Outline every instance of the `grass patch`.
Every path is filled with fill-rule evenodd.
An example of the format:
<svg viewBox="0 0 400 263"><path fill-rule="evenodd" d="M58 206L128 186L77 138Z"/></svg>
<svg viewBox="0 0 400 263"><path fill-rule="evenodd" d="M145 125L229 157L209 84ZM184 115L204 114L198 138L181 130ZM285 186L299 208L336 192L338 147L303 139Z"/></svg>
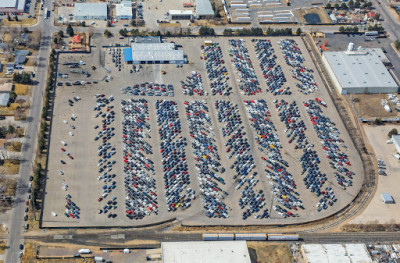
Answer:
<svg viewBox="0 0 400 263"><path fill-rule="evenodd" d="M0 115L10 116L14 115L14 113L15 111L9 107L4 107L0 108Z"/></svg>
<svg viewBox="0 0 400 263"><path fill-rule="evenodd" d="M274 244L263 242L249 241L251 242L247 242L251 258L254 259L254 262L261 263L284 263L293 262L292 256L290 252L288 244Z"/></svg>
<svg viewBox="0 0 400 263"><path fill-rule="evenodd" d="M15 195L17 184L16 180L10 179L0 178L0 184L4 189L4 193L3 191L2 195L7 196L15 196Z"/></svg>
<svg viewBox="0 0 400 263"><path fill-rule="evenodd" d="M22 143L20 142L12 142L8 143L8 150L15 152L21 152L22 148Z"/></svg>
<svg viewBox="0 0 400 263"><path fill-rule="evenodd" d="M8 21L7 17L6 19L3 19L1 23L4 26L31 26L35 24L37 22L35 18L33 18L19 19L19 21L11 20L13 21Z"/></svg>
<svg viewBox="0 0 400 263"><path fill-rule="evenodd" d="M3 166L2 164L0 167L0 173L8 175L12 175L17 174L19 173L20 163L20 161L18 160L4 160Z"/></svg>
<svg viewBox="0 0 400 263"><path fill-rule="evenodd" d="M3 255L5 251L6 245L7 244L3 241L0 241L0 254Z"/></svg>
<svg viewBox="0 0 400 263"><path fill-rule="evenodd" d="M19 84L15 84L14 91L17 95L26 95L28 93L29 85Z"/></svg>

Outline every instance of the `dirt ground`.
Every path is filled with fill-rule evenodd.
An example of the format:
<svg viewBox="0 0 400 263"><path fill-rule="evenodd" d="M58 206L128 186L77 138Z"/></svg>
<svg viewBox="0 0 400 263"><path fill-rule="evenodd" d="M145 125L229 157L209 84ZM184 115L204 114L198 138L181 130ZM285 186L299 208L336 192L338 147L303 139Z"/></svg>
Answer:
<svg viewBox="0 0 400 263"><path fill-rule="evenodd" d="M18 160L5 160L3 165L1 166L0 167L0 173L8 175L12 175L20 173L19 172L19 167L20 161Z"/></svg>
<svg viewBox="0 0 400 263"><path fill-rule="evenodd" d="M293 262L292 256L290 252L288 244L284 243L284 244L261 242L251 241L247 243L248 247L251 258L257 260L254 262L261 263L286 263Z"/></svg>
<svg viewBox="0 0 400 263"><path fill-rule="evenodd" d="M204 62L200 58L201 52L200 47L204 42L204 38L170 38L166 42L174 41L183 46L183 50L190 63L178 69L173 65L143 65L142 71L132 74L128 72L133 66L122 63L121 72L116 69L106 49L101 49L102 39L94 39L94 43L98 48L93 48L93 54L85 55L62 55L59 63L83 60L87 64L81 68L90 72L91 77L87 78L83 75L71 74L68 66L59 65L59 73L70 73L69 78L56 80L65 84L61 87L57 86L54 117L50 147L50 155L43 223L44 227L61 226L118 226L127 225L132 226L158 222L176 217L187 225L234 225L290 223L303 222L333 214L351 201L360 189L363 173L359 158L343 125L334 109L327 92L318 74L313 73L319 89L315 94L305 95L294 89L296 82L292 77L278 44L279 38L270 38L277 57L277 62L282 68L288 81L285 85L292 87L293 95L273 96L265 91L267 87L255 54L255 50L250 38L245 38L247 48L263 92L255 96L246 96L241 93L236 82L240 77L231 64L226 62L229 78L228 85L234 88L230 96L212 96ZM205 217L200 197L193 201L191 208L173 213L166 212L166 207L162 168L155 165L155 175L159 207L160 212L157 216L153 214L140 221L131 221L126 218L123 202L125 195L122 159L121 100L127 98L148 100L151 132L151 144L155 153L148 157L153 160L161 160L159 150L160 140L157 130L155 106L156 100L165 99L177 101L179 114L182 124L182 135L190 139L183 101L204 100L208 103L213 130L217 132L215 138L222 165L227 169L235 161L227 158L225 143L228 139L220 134L221 125L218 121L214 104L217 99L224 99L239 105L239 110L254 157L260 181L258 187L266 193L267 206L272 217L261 221L252 217L243 222L241 215L242 211L238 205L241 190L235 190L231 171L220 174L227 184L222 188L230 193L225 202L232 210L228 219L210 219ZM321 169L328 174L327 186L332 187L339 200L334 206L318 213L315 206L319 199L304 186L299 159L302 154L302 150L293 150L284 132L285 128L273 106L273 99L284 99L289 102L297 101L301 115L308 128L306 132L309 141L314 143L319 156L325 156L317 136L302 102L317 97L326 101L329 110L322 110L333 121L341 132L341 136L348 147L346 152L352 160L352 170L360 174L353 179L353 187L346 190L339 188L327 158L321 158ZM306 209L302 211L296 211L301 217L283 219L272 208L275 203L268 179L266 178L260 152L256 150L255 131L251 128L243 99L262 99L266 100L283 147L282 154L289 164L289 171L293 176ZM116 136L110 142L117 150L115 157L117 161L112 170L118 175L115 180L117 186L111 195L117 196L118 208L114 211L119 215L112 220L96 212L105 204L97 201L102 192L102 182L97 181L97 148L99 143L93 140L98 132L93 127L100 122L94 116L93 108L96 104L95 94L104 93L107 97L113 95L115 100L112 104L116 113L116 119L112 125L115 129ZM142 83L147 81L174 85L175 97L135 96L121 94L120 88ZM192 97L182 94L180 81L185 79L193 71L201 72L204 86L209 95L201 97L197 95ZM190 187L200 193L191 144L186 147L190 178ZM66 218L63 214L65 210L65 196L68 192L73 200L81 209L81 219ZM228 38L212 39L220 44L225 61L230 61ZM305 58L305 65L317 72L300 38L295 38ZM66 86L65 82L72 82L76 80L98 81L98 84L82 86ZM70 161L61 150L61 140L67 143L66 149L75 159ZM68 100L74 96L80 96L81 100L68 107ZM100 67L100 56L104 55L105 67L112 72L108 73ZM106 75L111 75L114 79L110 82L103 81ZM67 191L62 190L63 182L69 186ZM73 113L78 116L74 122L70 119ZM94 71L89 68L93 64L99 69ZM53 211L57 213L57 218L50 215ZM165 70L168 74L162 75L161 70ZM67 164L61 164L59 160L64 160ZM74 131L70 127L71 123L75 126ZM68 135L71 130L75 136ZM58 174L61 169L64 175ZM70 121L65 125L64 120Z"/></svg>
<svg viewBox="0 0 400 263"><path fill-rule="evenodd" d="M387 98L387 94L351 94L351 98L360 116L367 119L371 119L380 118L382 119L387 118L398 117L399 113L394 109L393 105ZM387 112L381 104L382 99L388 100L389 105L391 108L392 112Z"/></svg>
<svg viewBox="0 0 400 263"><path fill-rule="evenodd" d="M318 14L322 23L332 23L332 21L329 16L326 12L324 8L308 8L306 9L294 10L293 12L300 22L301 23L306 23L306 21L304 17L304 15L309 14Z"/></svg>
<svg viewBox="0 0 400 263"><path fill-rule="evenodd" d="M364 129L366 133L370 143L374 149L376 157L383 160L388 168L386 170L387 176L380 175L378 176L377 189L373 198L369 204L362 213L349 222L351 224L365 224L372 223L383 224L400 223L400 193L398 190L398 186L400 183L400 175L399 160L396 159L391 155L396 153L396 147L392 144L386 144L386 140L388 139L387 135L390 130L394 128L399 129L400 126L395 125L371 126L363 125ZM381 196L382 193L390 193L395 201L395 204L383 204Z"/></svg>

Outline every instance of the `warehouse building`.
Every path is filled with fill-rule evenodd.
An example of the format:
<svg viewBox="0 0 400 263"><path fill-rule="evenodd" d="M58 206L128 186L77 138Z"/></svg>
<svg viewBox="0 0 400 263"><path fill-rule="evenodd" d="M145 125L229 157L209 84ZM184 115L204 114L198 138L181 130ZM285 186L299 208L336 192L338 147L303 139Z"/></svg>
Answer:
<svg viewBox="0 0 400 263"><path fill-rule="evenodd" d="M397 84L383 63L380 56L375 52L365 49L353 50L353 46L349 45L349 49L346 51L328 51L323 53L322 59L328 72L340 94L380 93L396 93L398 89L398 85Z"/></svg>
<svg viewBox="0 0 400 263"><path fill-rule="evenodd" d="M160 43L161 41L157 43L153 37L149 42L145 42L147 41L132 43L130 48L124 49L124 61L130 64L182 64L187 63L183 53L183 50L175 50L175 43Z"/></svg>
<svg viewBox="0 0 400 263"><path fill-rule="evenodd" d="M74 16L75 20L107 20L108 17L107 12L107 4L105 3L76 3L75 6L74 12Z"/></svg>
<svg viewBox="0 0 400 263"><path fill-rule="evenodd" d="M188 20L193 19L193 12L190 10L170 10L169 12L171 21L172 20Z"/></svg>
<svg viewBox="0 0 400 263"><path fill-rule="evenodd" d="M26 1L27 0L1 0L0 3L0 13L7 13L18 14L24 12Z"/></svg>
<svg viewBox="0 0 400 263"><path fill-rule="evenodd" d="M209 0L195 0L196 10L196 14L198 19L212 19L214 16L214 11Z"/></svg>
<svg viewBox="0 0 400 263"><path fill-rule="evenodd" d="M195 242L162 242L161 247L161 257L163 263L202 263L207 262L230 263L250 263L251 261L246 241L197 241Z"/></svg>
<svg viewBox="0 0 400 263"><path fill-rule="evenodd" d="M395 203L393 197L392 198L391 194L387 193L382 193L381 196L382 200L384 204L393 204Z"/></svg>
<svg viewBox="0 0 400 263"><path fill-rule="evenodd" d="M372 263L372 260L367 249L365 244L304 244L301 246L301 250L305 263L332 263L345 262Z"/></svg>
<svg viewBox="0 0 400 263"><path fill-rule="evenodd" d="M132 3L129 1L123 1L119 4L116 4L116 18L120 20L122 20L126 19L131 20L133 17L132 7Z"/></svg>

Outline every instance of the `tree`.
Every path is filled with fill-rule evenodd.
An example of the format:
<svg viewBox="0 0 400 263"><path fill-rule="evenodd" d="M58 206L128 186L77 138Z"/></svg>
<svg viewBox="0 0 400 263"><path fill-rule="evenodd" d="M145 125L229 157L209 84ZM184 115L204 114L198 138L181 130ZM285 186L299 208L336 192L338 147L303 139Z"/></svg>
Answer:
<svg viewBox="0 0 400 263"><path fill-rule="evenodd" d="M298 36L301 35L302 32L300 28L298 28L296 32L297 37Z"/></svg>
<svg viewBox="0 0 400 263"><path fill-rule="evenodd" d="M131 23L132 26L136 26L136 21L134 20L132 20Z"/></svg>
<svg viewBox="0 0 400 263"><path fill-rule="evenodd" d="M398 50L400 49L400 41L398 40L397 39L394 43L394 47Z"/></svg>
<svg viewBox="0 0 400 263"><path fill-rule="evenodd" d="M187 28L187 32L186 33L187 35L191 35L192 32L190 28ZM160 31L159 30L159 32L160 32ZM161 36L161 33L160 34Z"/></svg>
<svg viewBox="0 0 400 263"><path fill-rule="evenodd" d="M204 27L202 26L199 31L199 34L203 36L214 35L215 35L215 33L214 29L206 26L207 27Z"/></svg>
<svg viewBox="0 0 400 263"><path fill-rule="evenodd" d="M347 7L346 3L343 2L341 5L342 10L343 9L347 9Z"/></svg>
<svg viewBox="0 0 400 263"><path fill-rule="evenodd" d="M376 13L374 17L375 20L379 20L380 18L380 14L378 13Z"/></svg>
<svg viewBox="0 0 400 263"><path fill-rule="evenodd" d="M348 2L348 6L351 8L355 7L354 6L354 2L355 1L351 0Z"/></svg>
<svg viewBox="0 0 400 263"><path fill-rule="evenodd" d="M11 21L11 16L9 14L7 17L8 22L9 21Z"/></svg>
<svg viewBox="0 0 400 263"><path fill-rule="evenodd" d="M327 9L331 9L332 5L329 3L327 3L326 6Z"/></svg>
<svg viewBox="0 0 400 263"><path fill-rule="evenodd" d="M339 30L340 33L344 33L345 31L345 29L342 25L341 27L340 25Z"/></svg>
<svg viewBox="0 0 400 263"><path fill-rule="evenodd" d="M61 38L64 37L64 33L63 30L61 30L58 32L58 36Z"/></svg>
<svg viewBox="0 0 400 263"><path fill-rule="evenodd" d="M14 134L16 130L14 126L10 125L8 127L8 131L6 131L10 134ZM397 133L397 130L396 131Z"/></svg>
<svg viewBox="0 0 400 263"><path fill-rule="evenodd" d="M17 14L15 17L15 21L19 22L17 21L19 21Z"/></svg>
<svg viewBox="0 0 400 263"><path fill-rule="evenodd" d="M127 30L125 27L123 30L122 28L119 32L120 35L126 37L127 35Z"/></svg>
<svg viewBox="0 0 400 263"><path fill-rule="evenodd" d="M74 36L74 31L71 25L72 24L68 24L68 26L66 30L66 32L70 37Z"/></svg>
<svg viewBox="0 0 400 263"><path fill-rule="evenodd" d="M335 9L339 9L339 4L337 2L334 6Z"/></svg>
<svg viewBox="0 0 400 263"><path fill-rule="evenodd" d="M398 130L394 128L390 131L389 130L388 137L390 138L394 135L398 135Z"/></svg>
<svg viewBox="0 0 400 263"><path fill-rule="evenodd" d="M112 35L112 33L108 30L106 29L104 32L104 36L109 37L113 36Z"/></svg>
<svg viewBox="0 0 400 263"><path fill-rule="evenodd" d="M233 30L229 28L227 30L226 28L223 32L223 35L226 36L232 36L233 34Z"/></svg>
<svg viewBox="0 0 400 263"><path fill-rule="evenodd" d="M111 23L108 19L107 22L106 26L108 27L111 27Z"/></svg>
<svg viewBox="0 0 400 263"><path fill-rule="evenodd" d="M355 4L354 5L355 8L359 8L361 5L361 4L360 0L356 0Z"/></svg>
<svg viewBox="0 0 400 263"><path fill-rule="evenodd" d="M374 124L377 125L382 125L383 123L383 122L380 118L376 118L374 121Z"/></svg>

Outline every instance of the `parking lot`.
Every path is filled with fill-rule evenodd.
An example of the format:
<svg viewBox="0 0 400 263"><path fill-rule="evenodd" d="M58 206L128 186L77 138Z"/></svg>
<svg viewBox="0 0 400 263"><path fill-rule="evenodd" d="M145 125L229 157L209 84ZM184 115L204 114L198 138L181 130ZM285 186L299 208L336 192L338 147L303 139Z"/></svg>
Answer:
<svg viewBox="0 0 400 263"><path fill-rule="evenodd" d="M124 63L121 48L101 48L102 36L94 36L92 54L60 55L58 74L68 74L68 78L58 78L53 119L43 222L43 227L132 226L145 225L175 218L188 225L216 225L289 224L310 221L333 214L349 203L358 193L364 177L361 161L300 38L283 39L273 38L254 41L250 38L215 38L213 46L204 46L204 38L176 38L166 39L182 46L189 63L182 66L159 64L128 65ZM109 72L100 67L100 54L104 54L105 67ZM72 74L71 69L82 72ZM82 81L85 85L72 85Z"/></svg>

